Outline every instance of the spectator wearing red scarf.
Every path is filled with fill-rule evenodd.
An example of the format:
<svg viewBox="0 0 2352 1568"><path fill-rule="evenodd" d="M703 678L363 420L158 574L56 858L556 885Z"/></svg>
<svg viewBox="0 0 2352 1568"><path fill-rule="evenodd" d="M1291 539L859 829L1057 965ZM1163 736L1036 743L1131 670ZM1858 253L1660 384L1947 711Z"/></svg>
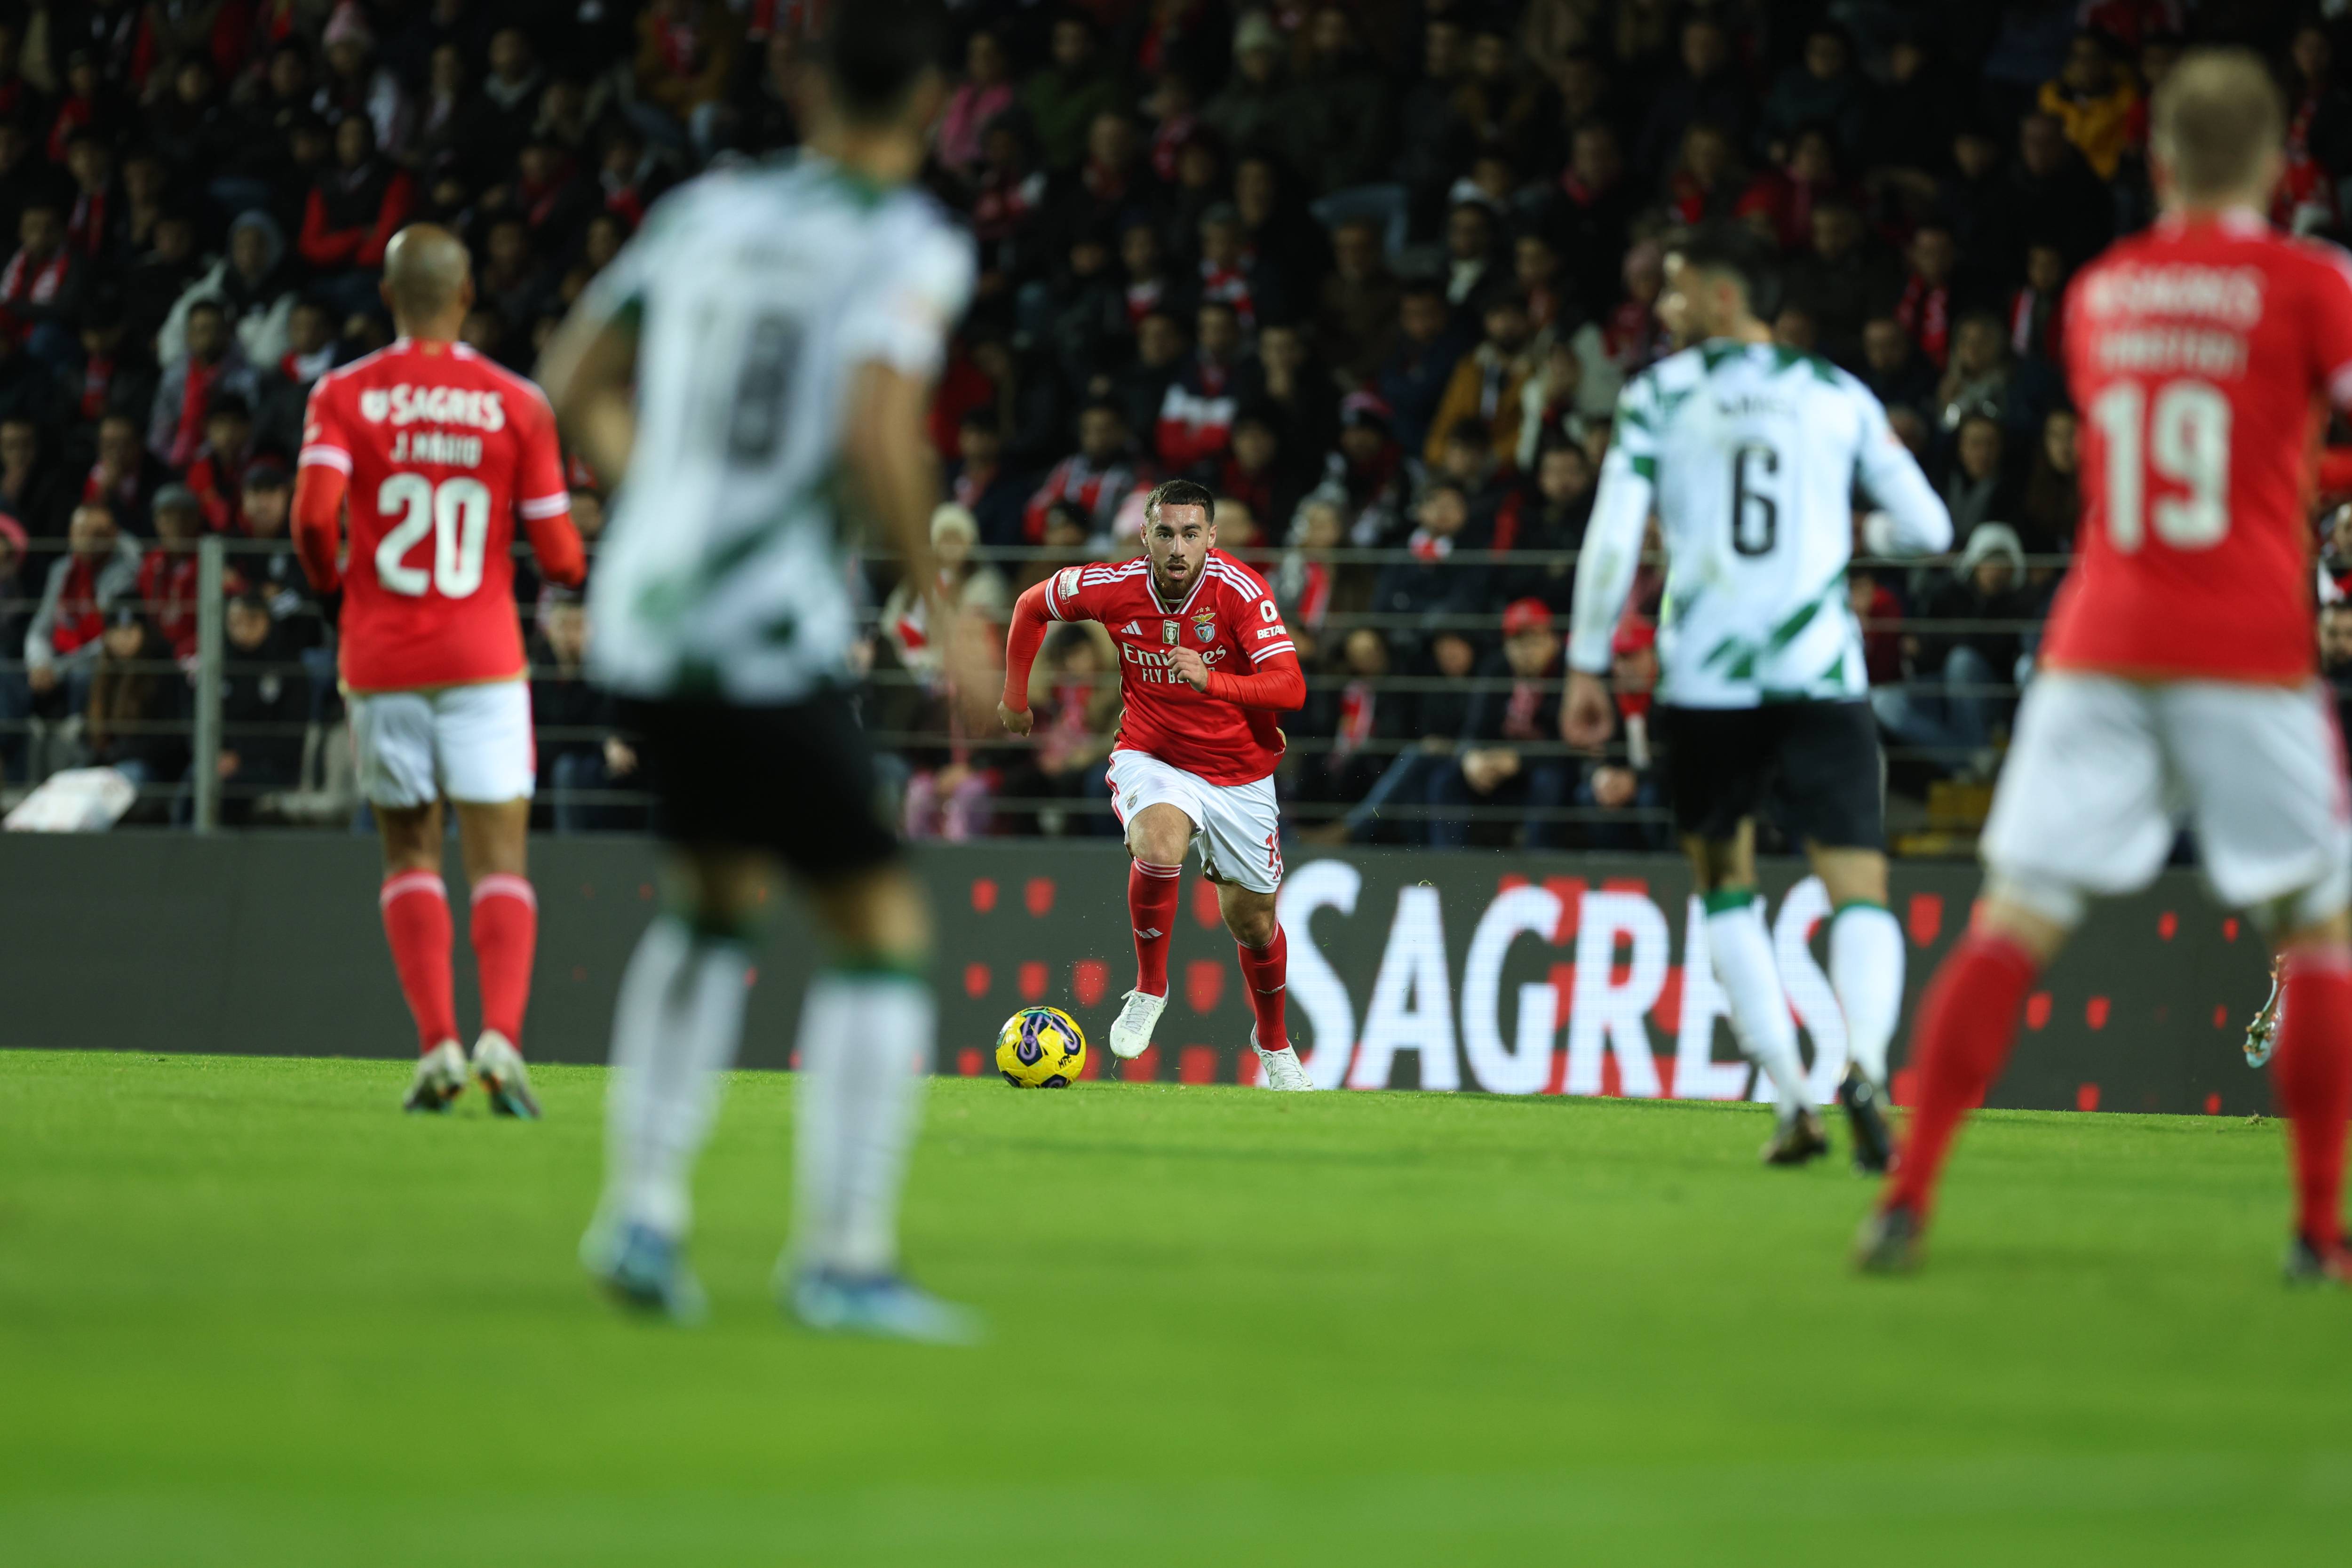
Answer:
<svg viewBox="0 0 2352 1568"><path fill-rule="evenodd" d="M951 93L938 125L935 145L941 166L966 182L977 175L982 162L983 132L995 117L1013 106L1014 100L1009 58L1000 35L985 26L975 30L965 42L965 78Z"/></svg>
<svg viewBox="0 0 2352 1568"><path fill-rule="evenodd" d="M206 529L214 532L241 532L241 521L238 505L246 472L255 460L252 409L245 398L233 392L225 392L212 398L205 415L205 443L187 468L187 485L200 506Z"/></svg>
<svg viewBox="0 0 2352 1568"><path fill-rule="evenodd" d="M19 247L0 269L0 307L28 352L46 362L59 365L70 364L74 358L74 334L84 289L84 266L68 246L61 208L54 199L38 195L23 209L18 226Z"/></svg>
<svg viewBox="0 0 2352 1568"><path fill-rule="evenodd" d="M1895 318L1923 353L1939 371L1948 363L1953 316L1952 278L1958 254L1952 231L1941 222L1930 221L1917 227L1908 249L1909 272L1895 310Z"/></svg>
<svg viewBox="0 0 2352 1568"><path fill-rule="evenodd" d="M102 505L86 504L76 510L69 527L70 550L51 564L41 602L28 627L24 652L28 685L42 711L79 712L86 701L89 676L98 654L108 611L136 591L140 569L139 552L130 541L120 536L112 513Z"/></svg>
<svg viewBox="0 0 2352 1568"><path fill-rule="evenodd" d="M186 660L195 657L197 644L199 563L195 546L204 522L197 496L186 485L167 484L155 494L152 514L158 545L147 552L139 568L136 594L149 617L171 645L175 658Z"/></svg>
<svg viewBox="0 0 2352 1568"><path fill-rule="evenodd" d="M185 321L186 356L165 369L158 385L149 424L148 446L157 458L177 469L194 461L205 441L207 412L215 396L234 393L250 409L259 391L257 374L244 358L228 328L222 305L216 300L199 300L191 306Z"/></svg>
<svg viewBox="0 0 2352 1568"><path fill-rule="evenodd" d="M638 44L634 64L637 100L630 106L632 116L649 135L683 150L688 144L706 157L714 142L717 110L721 106L740 42L740 24L708 0L655 0L637 19Z"/></svg>
<svg viewBox="0 0 2352 1568"><path fill-rule="evenodd" d="M128 413L117 412L107 415L99 424L95 459L80 485L79 502L101 504L110 510L122 527L134 533L146 532L151 499L170 478L169 470L142 447L139 421ZM0 426L0 452L5 450L5 426Z"/></svg>

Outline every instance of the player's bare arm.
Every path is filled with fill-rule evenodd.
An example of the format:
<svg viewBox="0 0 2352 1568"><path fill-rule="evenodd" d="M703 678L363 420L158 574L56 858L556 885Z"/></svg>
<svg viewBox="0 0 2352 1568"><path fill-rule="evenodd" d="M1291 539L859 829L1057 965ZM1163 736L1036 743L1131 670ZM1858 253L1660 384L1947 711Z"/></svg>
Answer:
<svg viewBox="0 0 2352 1568"><path fill-rule="evenodd" d="M632 386L638 346L635 326L620 319L600 317L584 307L575 308L550 339L534 375L551 400L562 429L598 474L616 479L625 472L635 446L635 416Z"/></svg>

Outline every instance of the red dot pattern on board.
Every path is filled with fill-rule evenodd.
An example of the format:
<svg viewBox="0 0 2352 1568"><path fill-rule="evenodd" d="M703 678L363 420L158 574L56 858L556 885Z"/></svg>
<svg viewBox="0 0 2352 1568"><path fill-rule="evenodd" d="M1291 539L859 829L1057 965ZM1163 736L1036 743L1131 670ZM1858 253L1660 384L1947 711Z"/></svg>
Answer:
<svg viewBox="0 0 2352 1568"><path fill-rule="evenodd" d="M1185 970L1185 994L1188 1005L1196 1013L1213 1012L1222 999L1225 978L1225 964L1220 960L1196 959L1187 963Z"/></svg>
<svg viewBox="0 0 2352 1568"><path fill-rule="evenodd" d="M1682 964L1668 965L1664 984L1649 1016L1659 1031L1666 1037L1679 1038L1680 1013L1684 992L1684 970ZM1565 1007L1557 1007L1555 1013L1555 1021L1565 1021L1569 1015Z"/></svg>
<svg viewBox="0 0 2352 1568"><path fill-rule="evenodd" d="M1217 887L1204 877L1195 880L1192 889L1192 911L1197 925L1205 930L1213 930L1220 924L1222 918Z"/></svg>
<svg viewBox="0 0 2352 1568"><path fill-rule="evenodd" d="M2100 1087L2095 1083L2084 1083L2077 1087L2075 1103L2078 1110L2085 1112L2096 1111L2100 1101Z"/></svg>
<svg viewBox="0 0 2352 1568"><path fill-rule="evenodd" d="M1158 1048L1156 1045L1148 1047L1136 1057L1120 1063L1118 1076L1123 1082L1150 1082L1157 1080L1159 1067Z"/></svg>
<svg viewBox="0 0 2352 1568"><path fill-rule="evenodd" d="M2177 934L2179 924L2176 911L2166 910L2159 915L2157 926L2159 941L2171 942Z"/></svg>
<svg viewBox="0 0 2352 1568"><path fill-rule="evenodd" d="M2088 1027L2095 1031L2104 1028L2109 1018L2111 1008L2109 999L2102 994L2088 998L2085 1006L2085 1022Z"/></svg>
<svg viewBox="0 0 2352 1568"><path fill-rule="evenodd" d="M1080 1006L1091 1007L1099 1003L1106 993L1108 980L1108 965L1104 960L1087 959L1076 961L1073 966L1072 991Z"/></svg>
<svg viewBox="0 0 2352 1568"><path fill-rule="evenodd" d="M2233 942L2237 940L2240 921L2233 916L2225 918L2222 927L2222 932L2225 942Z"/></svg>
<svg viewBox="0 0 2352 1568"><path fill-rule="evenodd" d="M755 986L758 981L759 972L757 966L752 966L746 969L743 983L744 986L748 989Z"/></svg>
<svg viewBox="0 0 2352 1568"><path fill-rule="evenodd" d="M1945 902L1941 895L1931 893L1915 893L1908 900L1906 924L1909 936L1914 945L1924 947L1932 944L1941 932Z"/></svg>
<svg viewBox="0 0 2352 1568"><path fill-rule="evenodd" d="M1504 873L1497 878L1497 894L1510 891L1517 888L1530 885L1530 880L1526 875L1516 873Z"/></svg>
<svg viewBox="0 0 2352 1568"><path fill-rule="evenodd" d="M1601 1096L1608 1098L1622 1098L1622 1072L1616 1052L1612 1050L1604 1053L1601 1061Z"/></svg>
<svg viewBox="0 0 2352 1568"><path fill-rule="evenodd" d="M788 1070L795 1072L801 1070L802 1063L801 1052L796 1048L790 1053L788 1059Z"/></svg>
<svg viewBox="0 0 2352 1568"><path fill-rule="evenodd" d="M649 882L640 884L638 895L641 901L650 901L655 896L655 886Z"/></svg>
<svg viewBox="0 0 2352 1568"><path fill-rule="evenodd" d="M2206 1098L2203 1104L2204 1113L2210 1116L2220 1115L2222 1106L2222 1097L2217 1092L2210 1092Z"/></svg>
<svg viewBox="0 0 2352 1568"><path fill-rule="evenodd" d="M1545 878L1543 885L1561 901L1560 920L1550 939L1555 945L1562 945L1575 936L1580 925L1581 898L1590 887L1585 878L1556 876ZM1559 1016L1564 1018L1566 1015L1564 1009Z"/></svg>
<svg viewBox="0 0 2352 1568"><path fill-rule="evenodd" d="M2027 1026L2037 1031L2046 1026L2052 1011L2052 997L2048 992L2036 992L2028 996L2024 1016Z"/></svg>
<svg viewBox="0 0 2352 1568"><path fill-rule="evenodd" d="M1645 877L1616 877L1603 879L1601 889L1606 892L1623 892L1647 895L1649 891L1649 881Z"/></svg>
<svg viewBox="0 0 2352 1568"><path fill-rule="evenodd" d="M1024 894L1025 907L1032 917L1042 918L1051 911L1055 899L1055 886L1051 878L1038 877L1030 879L1024 886Z"/></svg>
<svg viewBox="0 0 2352 1568"><path fill-rule="evenodd" d="M1216 1081L1217 1054L1208 1046L1192 1045L1181 1047L1179 1057L1179 1081L1191 1085L1207 1085Z"/></svg>
<svg viewBox="0 0 2352 1568"><path fill-rule="evenodd" d="M964 1047L959 1052L957 1070L961 1077L978 1077L982 1070L982 1055L977 1047Z"/></svg>
<svg viewBox="0 0 2352 1568"><path fill-rule="evenodd" d="M1018 992L1024 1002L1034 1003L1042 999L1046 990L1047 979L1047 967L1041 961L1024 961L1020 966L1017 978Z"/></svg>
<svg viewBox="0 0 2352 1568"><path fill-rule="evenodd" d="M991 968L984 963L973 962L966 965L963 977L963 984L968 995L975 999L986 994L992 983Z"/></svg>
<svg viewBox="0 0 2352 1568"><path fill-rule="evenodd" d="M971 908L978 913L986 914L992 912L996 906L999 895L998 883L992 878L982 877L973 879L970 893Z"/></svg>
<svg viewBox="0 0 2352 1568"><path fill-rule="evenodd" d="M2227 1027L2228 1011L2227 1004L2216 1005L2213 1012L2212 1022L2215 1028L2220 1029Z"/></svg>
<svg viewBox="0 0 2352 1568"><path fill-rule="evenodd" d="M572 973L572 977L574 982L584 982L587 977L587 971L585 966L574 966Z"/></svg>

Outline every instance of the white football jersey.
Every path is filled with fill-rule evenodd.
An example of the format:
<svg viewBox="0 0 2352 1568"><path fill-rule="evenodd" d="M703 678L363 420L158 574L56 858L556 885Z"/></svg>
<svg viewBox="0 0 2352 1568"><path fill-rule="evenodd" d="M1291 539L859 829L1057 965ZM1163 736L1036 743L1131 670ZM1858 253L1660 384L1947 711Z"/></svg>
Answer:
<svg viewBox="0 0 2352 1568"><path fill-rule="evenodd" d="M1686 708L1737 708L1780 700L1860 699L1868 689L1860 630L1846 599L1857 484L1891 516L1895 544L1914 552L1948 547L1949 517L1867 387L1822 359L1778 346L1716 340L1668 356L1633 379L1622 392L1578 584L1570 663L1597 673L1609 668L1609 639L1631 581L1646 518L1654 504L1668 556L1667 588L1659 627L1660 700Z"/></svg>
<svg viewBox="0 0 2352 1568"><path fill-rule="evenodd" d="M638 330L635 446L590 580L591 671L606 685L635 697L709 696L740 702L789 702L846 679L858 609L848 562L856 531L844 492L840 453L852 372L871 361L929 378L974 286L972 243L924 194L877 185L815 154L791 160L705 174L666 199L583 297L583 308L608 320L635 314Z"/></svg>

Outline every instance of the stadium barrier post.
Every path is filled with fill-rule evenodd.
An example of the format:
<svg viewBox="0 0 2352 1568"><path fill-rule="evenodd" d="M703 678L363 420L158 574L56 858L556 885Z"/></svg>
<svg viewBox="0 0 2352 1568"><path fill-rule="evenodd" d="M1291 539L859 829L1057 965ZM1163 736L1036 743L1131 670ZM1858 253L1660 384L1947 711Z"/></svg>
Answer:
<svg viewBox="0 0 2352 1568"><path fill-rule="evenodd" d="M194 830L208 835L218 827L220 790L221 717L224 636L224 541L216 535L206 535L198 546L197 670L193 753Z"/></svg>

